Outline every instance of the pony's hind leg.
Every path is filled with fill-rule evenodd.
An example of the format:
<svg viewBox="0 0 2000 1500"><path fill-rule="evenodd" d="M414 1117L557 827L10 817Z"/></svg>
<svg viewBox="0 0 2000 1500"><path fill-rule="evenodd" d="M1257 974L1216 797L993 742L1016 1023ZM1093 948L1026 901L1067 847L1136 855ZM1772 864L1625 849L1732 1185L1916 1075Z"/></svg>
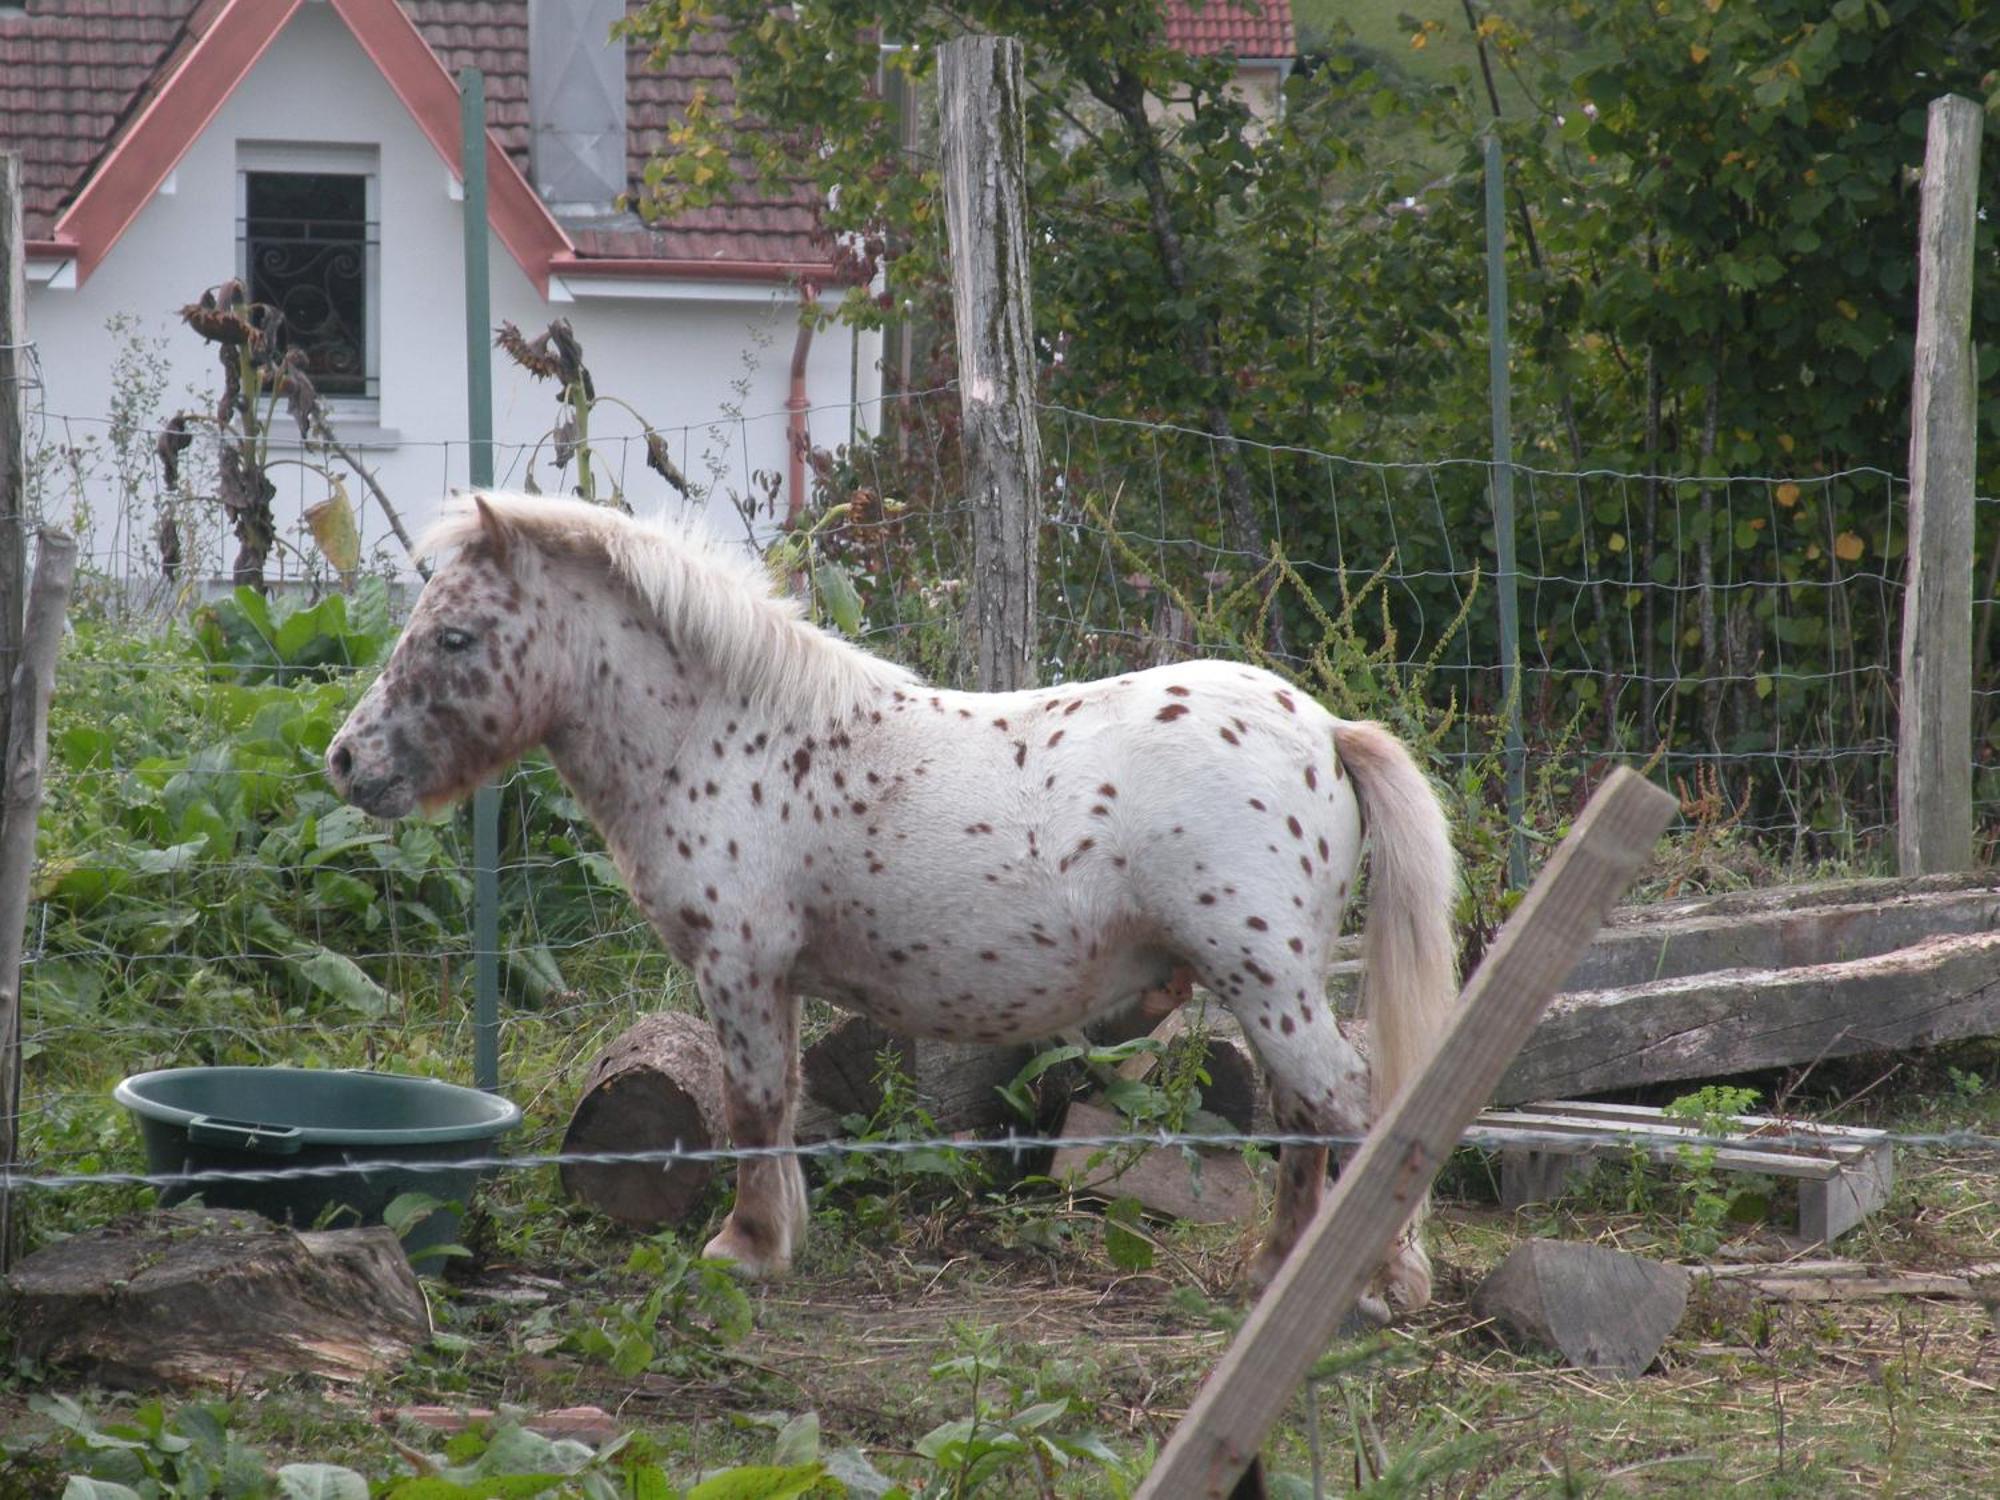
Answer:
<svg viewBox="0 0 2000 1500"><path fill-rule="evenodd" d="M1281 1133L1359 1138L1368 1127L1370 1091L1367 1064L1340 1033L1329 1005L1295 997L1313 992L1293 987L1293 1003L1246 994L1239 985L1229 1003L1270 1076L1274 1117ZM1271 1281L1318 1211L1325 1187L1328 1152L1325 1146L1287 1145L1280 1148L1273 1223L1250 1266L1251 1285L1259 1291ZM1363 1314L1386 1323L1391 1309L1411 1312L1429 1303L1430 1283L1428 1259L1414 1234L1405 1234L1362 1303Z"/></svg>
<svg viewBox="0 0 2000 1500"><path fill-rule="evenodd" d="M790 1148L798 1087L798 1003L777 985L748 1004L734 1004L734 992L724 985L703 986L724 1055L724 1108L734 1146ZM738 1164L736 1199L719 1232L704 1246L703 1257L732 1261L746 1276L765 1277L784 1275L804 1238L810 1215L803 1172L796 1155L778 1154L746 1158Z"/></svg>

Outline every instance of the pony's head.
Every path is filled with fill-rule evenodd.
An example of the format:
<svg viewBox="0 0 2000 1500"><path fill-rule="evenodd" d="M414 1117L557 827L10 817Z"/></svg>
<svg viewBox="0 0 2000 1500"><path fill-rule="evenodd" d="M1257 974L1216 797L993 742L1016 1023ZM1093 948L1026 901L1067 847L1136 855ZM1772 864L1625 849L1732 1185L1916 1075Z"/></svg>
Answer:
<svg viewBox="0 0 2000 1500"><path fill-rule="evenodd" d="M374 815L396 818L419 806L432 811L460 798L544 737L565 669L564 652L543 612L528 608L524 547L505 518L480 497L438 529L432 541L458 549L427 584L389 661L330 744L325 762L329 779L338 794Z"/></svg>

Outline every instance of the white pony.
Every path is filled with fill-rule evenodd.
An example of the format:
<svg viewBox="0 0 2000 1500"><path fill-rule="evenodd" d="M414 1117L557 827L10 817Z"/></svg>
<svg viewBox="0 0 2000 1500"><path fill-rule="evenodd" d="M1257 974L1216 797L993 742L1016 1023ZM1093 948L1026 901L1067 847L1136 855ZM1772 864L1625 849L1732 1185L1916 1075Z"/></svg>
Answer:
<svg viewBox="0 0 2000 1500"><path fill-rule="evenodd" d="M1427 780L1399 742L1376 724L1339 721L1279 677L1244 665L1201 660L1085 683L999 695L944 690L809 625L748 556L572 500L489 494L461 503L427 540L457 553L428 584L387 667L328 748L328 775L342 796L385 818L455 800L526 749L541 743L602 833L633 897L695 979L724 1048L729 1126L737 1145L788 1146L798 1088L798 996L813 993L911 1035L996 1042L1042 1038L1191 975L1233 1013L1270 1074L1277 1120L1295 1133L1359 1133L1370 1119L1369 1069L1337 1031L1324 982L1366 829L1373 859L1363 964L1378 1106L1419 1067L1448 1021L1456 990L1452 912L1457 874L1445 819ZM781 1155L743 1162L733 1208L705 1251L761 1275L785 1270L808 1224L799 1162ZM1284 1147L1274 1222L1252 1269L1260 1283L1276 1270L1319 1204L1327 1152ZM1412 1233L1383 1272L1379 1291L1406 1309L1429 1300L1429 1264Z"/></svg>

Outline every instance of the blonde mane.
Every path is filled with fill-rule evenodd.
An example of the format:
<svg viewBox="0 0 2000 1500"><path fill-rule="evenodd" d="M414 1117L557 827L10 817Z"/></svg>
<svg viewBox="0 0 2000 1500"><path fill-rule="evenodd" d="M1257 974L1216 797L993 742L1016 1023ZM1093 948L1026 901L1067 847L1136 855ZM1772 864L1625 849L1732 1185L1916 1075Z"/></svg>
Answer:
<svg viewBox="0 0 2000 1500"><path fill-rule="evenodd" d="M419 557L471 543L488 534L476 501L481 500L507 536L510 568L520 575L522 545L532 556L594 564L631 590L665 628L677 648L697 657L718 674L721 686L776 714L808 722L847 717L885 690L916 684L915 674L809 624L796 600L776 594L764 566L746 549L726 546L703 528L640 522L614 509L568 498L487 492L456 499L418 542Z"/></svg>

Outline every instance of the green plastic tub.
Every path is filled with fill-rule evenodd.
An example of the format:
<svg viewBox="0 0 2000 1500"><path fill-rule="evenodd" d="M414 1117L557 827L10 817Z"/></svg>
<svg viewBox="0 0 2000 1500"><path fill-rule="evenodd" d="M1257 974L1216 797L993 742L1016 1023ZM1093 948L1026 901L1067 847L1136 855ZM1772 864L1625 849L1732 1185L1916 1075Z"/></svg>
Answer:
<svg viewBox="0 0 2000 1500"><path fill-rule="evenodd" d="M151 1174L367 1164L369 1169L271 1181L205 1182L161 1190L163 1206L197 1196L209 1206L244 1209L302 1228L378 1223L385 1208L403 1192L423 1192L445 1204L465 1204L479 1176L478 1169L448 1163L493 1155L497 1138L519 1124L520 1110L505 1098L427 1078L354 1070L322 1070L281 1067L190 1067L149 1072L124 1079L114 1095L136 1118ZM457 1240L458 1214L442 1208L414 1228L403 1242L411 1254ZM379 1169L373 1163L413 1163Z"/></svg>

